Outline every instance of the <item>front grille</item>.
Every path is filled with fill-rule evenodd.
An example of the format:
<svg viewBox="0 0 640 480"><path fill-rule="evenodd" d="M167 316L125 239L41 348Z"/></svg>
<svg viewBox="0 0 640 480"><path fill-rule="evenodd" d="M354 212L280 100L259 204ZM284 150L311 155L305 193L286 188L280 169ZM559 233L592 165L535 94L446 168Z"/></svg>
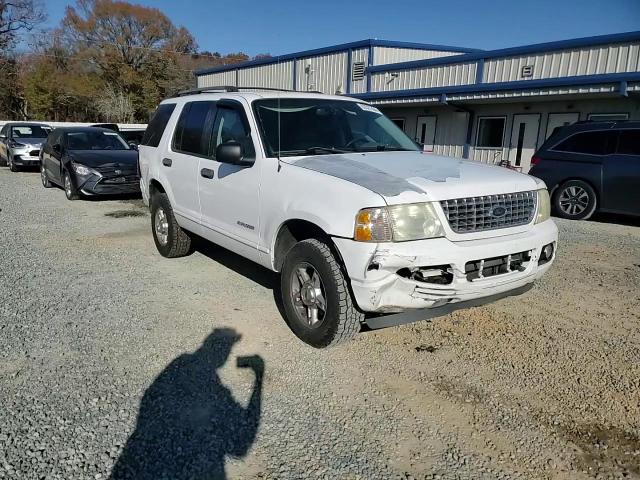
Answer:
<svg viewBox="0 0 640 480"><path fill-rule="evenodd" d="M38 157L40 152L40 150L33 150L29 152L29 155L33 157Z"/></svg>
<svg viewBox="0 0 640 480"><path fill-rule="evenodd" d="M465 264L465 273L468 281L472 281L480 278L484 278L516 271L524 271L531 258L531 252L525 251L509 255L478 260L470 261Z"/></svg>
<svg viewBox="0 0 640 480"><path fill-rule="evenodd" d="M469 233L524 225L532 221L536 209L537 191L527 191L514 193L462 198L440 201L442 208L452 230L457 233Z"/></svg>
<svg viewBox="0 0 640 480"><path fill-rule="evenodd" d="M134 183L138 183L140 178L136 175L130 175L128 176L109 177L102 179L102 183L109 184L113 184Z"/></svg>

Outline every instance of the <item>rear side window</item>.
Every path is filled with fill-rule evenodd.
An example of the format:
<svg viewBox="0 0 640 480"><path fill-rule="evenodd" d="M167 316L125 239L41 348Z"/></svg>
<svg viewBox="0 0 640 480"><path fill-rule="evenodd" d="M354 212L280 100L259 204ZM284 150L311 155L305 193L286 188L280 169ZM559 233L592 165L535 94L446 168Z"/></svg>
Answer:
<svg viewBox="0 0 640 480"><path fill-rule="evenodd" d="M570 137L554 147L553 150L556 151L595 155L605 155L612 152L616 136L616 132L612 131L590 131L576 134Z"/></svg>
<svg viewBox="0 0 640 480"><path fill-rule="evenodd" d="M636 155L640 156L640 129L636 130L621 130L619 135L619 139L616 153L620 154L629 155Z"/></svg>
<svg viewBox="0 0 640 480"><path fill-rule="evenodd" d="M141 145L156 147L159 145L161 139L167 124L177 104L161 104L156 111L153 117L149 123L142 139Z"/></svg>
<svg viewBox="0 0 640 480"><path fill-rule="evenodd" d="M197 102L190 102L185 105L182 111L175 130L172 148L176 151L204 156L208 156L210 147L210 136L211 128L215 114L215 102L207 101L199 101Z"/></svg>

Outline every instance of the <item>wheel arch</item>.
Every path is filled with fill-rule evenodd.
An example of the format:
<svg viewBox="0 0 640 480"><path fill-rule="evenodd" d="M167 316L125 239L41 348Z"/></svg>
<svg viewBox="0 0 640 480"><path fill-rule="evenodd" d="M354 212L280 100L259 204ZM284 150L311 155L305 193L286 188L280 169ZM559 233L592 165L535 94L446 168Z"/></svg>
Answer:
<svg viewBox="0 0 640 480"><path fill-rule="evenodd" d="M344 263L339 251L329 234L320 226L316 223L312 221L300 218L293 218L285 221L280 225L275 236L274 243L272 249L272 264L275 271L280 272L286 255L295 244L303 240L314 238L325 241L329 246L339 262L344 268Z"/></svg>

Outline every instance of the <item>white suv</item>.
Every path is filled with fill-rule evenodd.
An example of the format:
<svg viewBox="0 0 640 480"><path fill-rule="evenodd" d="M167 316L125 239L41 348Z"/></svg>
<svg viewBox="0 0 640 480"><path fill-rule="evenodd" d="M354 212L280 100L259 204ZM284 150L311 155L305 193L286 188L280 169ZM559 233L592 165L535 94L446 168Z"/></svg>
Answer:
<svg viewBox="0 0 640 480"><path fill-rule="evenodd" d="M543 182L525 174L481 163L423 153L417 145L376 108L356 99L318 94L213 87L194 91L161 102L140 146L141 190L151 209L152 230L158 251L167 258L189 254L194 233L281 274L281 299L288 324L297 336L314 347L325 347L354 336L364 324L376 328L429 318L523 292L547 271L556 255L557 227L549 217L549 197Z"/></svg>

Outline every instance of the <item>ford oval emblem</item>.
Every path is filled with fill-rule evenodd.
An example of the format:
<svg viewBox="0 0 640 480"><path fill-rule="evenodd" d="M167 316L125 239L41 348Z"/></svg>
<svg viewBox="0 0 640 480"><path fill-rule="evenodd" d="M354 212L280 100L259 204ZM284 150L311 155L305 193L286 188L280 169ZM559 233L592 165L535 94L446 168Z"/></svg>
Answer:
<svg viewBox="0 0 640 480"><path fill-rule="evenodd" d="M503 217L506 213L506 208L502 206L496 206L491 210L490 214L494 217L498 218Z"/></svg>

